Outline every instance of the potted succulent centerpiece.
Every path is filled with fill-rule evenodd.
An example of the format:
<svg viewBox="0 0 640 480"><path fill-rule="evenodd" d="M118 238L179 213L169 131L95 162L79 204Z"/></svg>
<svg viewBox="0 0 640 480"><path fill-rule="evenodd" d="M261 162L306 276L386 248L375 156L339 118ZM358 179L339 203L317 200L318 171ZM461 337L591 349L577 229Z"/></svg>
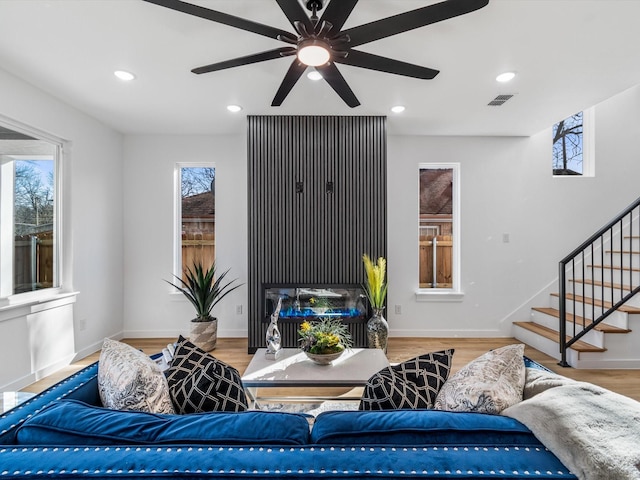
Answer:
<svg viewBox="0 0 640 480"><path fill-rule="evenodd" d="M306 321L302 323L298 331L299 337L300 347L311 360L320 365L329 365L334 360L341 356L344 351L352 346L352 339L347 327L341 320L325 317L320 318L316 321Z"/></svg>
<svg viewBox="0 0 640 480"><path fill-rule="evenodd" d="M363 259L366 275L366 279L364 290L373 311L373 315L369 320L367 324L367 335L369 348L377 348L382 349L386 354L387 348L388 328L388 324L383 314L387 289L387 284L385 280L386 270L386 261L383 257L379 257L374 265L368 254L364 254Z"/></svg>
<svg viewBox="0 0 640 480"><path fill-rule="evenodd" d="M197 262L191 267L187 267L185 271L185 279L174 275L179 284L164 280L183 293L196 309L196 316L191 322L190 341L207 352L215 348L217 341L217 319L211 315L213 307L235 289L239 288L242 284L233 285L238 279L225 283L222 282L230 270L227 270L216 276L216 266L215 262L208 268L203 267L202 262Z"/></svg>

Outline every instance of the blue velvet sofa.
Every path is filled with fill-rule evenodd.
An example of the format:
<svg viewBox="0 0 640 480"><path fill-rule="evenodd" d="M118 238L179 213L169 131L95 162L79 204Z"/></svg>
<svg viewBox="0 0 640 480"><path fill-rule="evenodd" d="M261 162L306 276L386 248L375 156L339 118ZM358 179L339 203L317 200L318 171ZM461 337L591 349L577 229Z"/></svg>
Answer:
<svg viewBox="0 0 640 480"><path fill-rule="evenodd" d="M544 479L576 479L565 466L519 421L504 416L424 410L414 411L405 410L381 412L343 411L321 413L310 428L307 415L258 411L175 415L115 411L101 408L97 385L97 363L71 376L26 402L0 416L0 478L72 478L119 479L157 477L186 479L239 477L244 478L385 478Z"/></svg>

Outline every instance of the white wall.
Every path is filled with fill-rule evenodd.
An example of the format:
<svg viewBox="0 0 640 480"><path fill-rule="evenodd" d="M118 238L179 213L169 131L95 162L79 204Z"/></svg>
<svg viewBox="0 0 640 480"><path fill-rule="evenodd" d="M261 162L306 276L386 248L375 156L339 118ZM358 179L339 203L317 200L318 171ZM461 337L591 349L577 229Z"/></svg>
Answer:
<svg viewBox="0 0 640 480"><path fill-rule="evenodd" d="M238 278L244 284L247 280L247 196L246 141L244 136L131 136L125 138L125 268L124 275L125 297L125 337L175 337L179 334L188 335L190 321L195 315L193 308L184 297L164 281L172 279L174 242L174 170L177 162L213 162L216 169L216 259L218 268L224 270L232 268L226 279ZM219 335L223 337L244 337L247 331L247 291L245 285L230 294L214 308L213 314L218 318ZM236 314L236 305L242 305L242 314Z"/></svg>
<svg viewBox="0 0 640 480"><path fill-rule="evenodd" d="M596 176L592 178L553 178L551 172L550 129L528 138L418 137L390 137L388 153L389 213L389 266L388 318L393 336L476 336L511 335L511 321L528 319L530 305L547 306L545 294L536 296L557 279L558 261L639 196L640 163L637 158L637 133L640 127L640 88L634 88L596 106ZM418 164L422 162L459 162L461 166L461 277L464 296L462 302L417 302L414 293L417 289L418 267L417 260ZM502 243L503 233L509 233L510 243ZM402 315L394 315L395 305L401 305Z"/></svg>
<svg viewBox="0 0 640 480"><path fill-rule="evenodd" d="M18 385L37 376L29 362L17 361L31 358L36 369L45 369L43 363L54 363L74 351L83 356L99 348L104 337L118 335L123 329L122 267L123 255L122 213L123 209L122 166L122 136L99 122L27 83L5 72L0 70L0 114L70 142L64 158L63 170L64 196L63 200L64 248L64 290L80 292L73 307L74 322L69 320L70 307L61 308L57 311L37 315L38 320L55 322L64 330L57 338L46 335L33 345L30 341L27 315L15 317L11 312L3 312L8 321L0 321L0 336L3 340L0 358L0 385ZM80 319L85 328L80 330Z"/></svg>
<svg viewBox="0 0 640 480"><path fill-rule="evenodd" d="M548 292L557 278L557 261L639 196L640 163L635 157L635 141L640 125L640 88L634 88L596 107L596 178L552 178L551 171L550 129L532 137L444 137L390 136L388 140L388 183L389 219L388 241L389 295L387 316L393 336L511 336L511 321L528 319L529 307L547 298L539 292ZM171 337L188 331L188 322L193 316L192 307L161 280L171 274L173 239L173 169L176 162L214 161L216 165L217 255L223 267L232 267L232 275L246 281L247 270L246 155L245 136L130 136L125 139L125 336ZM459 162L461 166L462 269L461 276L464 299L459 302L416 302L417 272L418 164L426 162ZM218 311L220 336L246 336L247 291L245 286L223 301ZM235 305L243 305L243 315L236 315ZM510 243L502 243L503 233L509 233ZM395 315L394 306L401 305L402 315Z"/></svg>

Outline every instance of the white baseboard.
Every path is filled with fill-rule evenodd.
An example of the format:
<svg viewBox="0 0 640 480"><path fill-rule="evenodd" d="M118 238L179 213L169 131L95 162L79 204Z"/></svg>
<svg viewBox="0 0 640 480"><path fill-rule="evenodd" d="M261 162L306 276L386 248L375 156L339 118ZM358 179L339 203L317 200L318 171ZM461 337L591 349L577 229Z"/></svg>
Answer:
<svg viewBox="0 0 640 480"><path fill-rule="evenodd" d="M65 367L71 364L75 359L75 355L69 355L54 363L29 374L0 387L0 391L17 391L47 376L52 374Z"/></svg>
<svg viewBox="0 0 640 480"><path fill-rule="evenodd" d="M90 345L82 349L77 351L73 359L73 362L80 360L98 351L102 348L103 341L101 340ZM107 337L113 340L120 340L124 338L121 332Z"/></svg>
<svg viewBox="0 0 640 480"><path fill-rule="evenodd" d="M178 330L125 330L120 338L176 338L180 335L187 337L189 336L189 332ZM224 329L218 328L218 338L247 338L247 331L244 329Z"/></svg>
<svg viewBox="0 0 640 480"><path fill-rule="evenodd" d="M470 338L474 337L487 338L509 338L511 335L499 330L425 330L389 329L389 337L405 337L426 338L430 337L443 338Z"/></svg>
<svg viewBox="0 0 640 480"><path fill-rule="evenodd" d="M36 378L35 372L30 374L22 377L18 379L14 380L7 384L0 386L0 391L17 391L35 382Z"/></svg>

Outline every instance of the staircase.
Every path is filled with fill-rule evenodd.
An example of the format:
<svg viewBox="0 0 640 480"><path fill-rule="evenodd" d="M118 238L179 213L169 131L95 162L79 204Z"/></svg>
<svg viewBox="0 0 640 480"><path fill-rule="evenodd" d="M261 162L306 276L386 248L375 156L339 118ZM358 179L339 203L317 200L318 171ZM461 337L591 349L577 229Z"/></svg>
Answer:
<svg viewBox="0 0 640 480"><path fill-rule="evenodd" d="M559 360L560 365L578 368L640 368L640 295L635 295L640 289L640 198L559 262L558 292L550 294L547 306L531 308L530 321L514 321L514 336L521 341Z"/></svg>

